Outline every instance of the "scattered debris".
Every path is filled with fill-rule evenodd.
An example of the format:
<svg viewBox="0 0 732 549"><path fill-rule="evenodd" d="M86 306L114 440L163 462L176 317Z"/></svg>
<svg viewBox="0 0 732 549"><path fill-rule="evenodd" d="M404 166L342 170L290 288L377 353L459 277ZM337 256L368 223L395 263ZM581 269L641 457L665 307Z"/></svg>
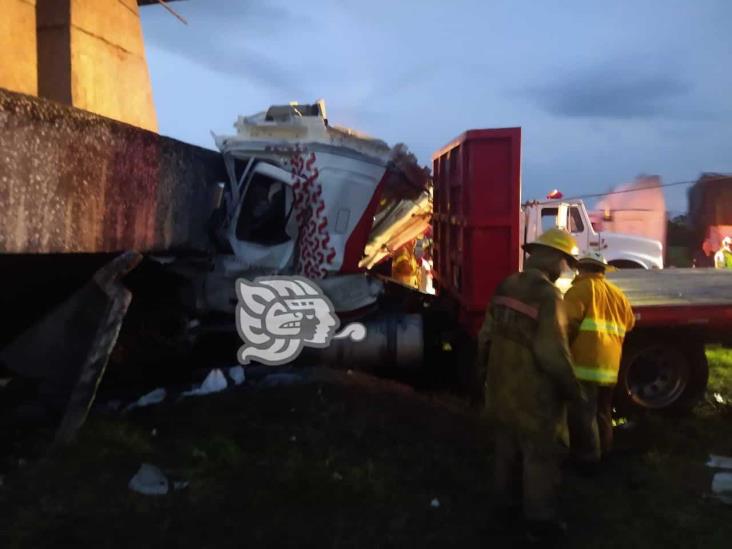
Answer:
<svg viewBox="0 0 732 549"><path fill-rule="evenodd" d="M440 503L438 499L436 498L435 498L431 500L430 505L433 508L438 508L440 507Z"/></svg>
<svg viewBox="0 0 732 549"><path fill-rule="evenodd" d="M246 381L246 378L244 368L241 366L233 366L228 371L229 376L236 386L240 385Z"/></svg>
<svg viewBox="0 0 732 549"><path fill-rule="evenodd" d="M714 455L710 453L709 460L706 464L706 466L714 468L732 469L732 457Z"/></svg>
<svg viewBox="0 0 732 549"><path fill-rule="evenodd" d="M137 473L131 479L128 486L130 490L146 495L164 495L168 493L169 489L169 483L167 479L160 469L152 465L143 463Z"/></svg>
<svg viewBox="0 0 732 549"><path fill-rule="evenodd" d="M712 491L719 500L726 504L732 505L732 473L718 473L714 475L712 483Z"/></svg>
<svg viewBox="0 0 732 549"><path fill-rule="evenodd" d="M182 396L200 396L218 392L225 390L229 386L223 373L220 369L213 369L207 376L200 386L193 389L193 390L182 393Z"/></svg>
<svg viewBox="0 0 732 549"><path fill-rule="evenodd" d="M143 407L151 405L158 404L164 401L167 395L167 391L163 388L158 388L146 394L141 397L136 401L129 405L125 409L125 413L131 410L139 407Z"/></svg>
<svg viewBox="0 0 732 549"><path fill-rule="evenodd" d="M719 393L714 393L713 396L714 400L718 403L721 404L725 404L726 402L723 396Z"/></svg>

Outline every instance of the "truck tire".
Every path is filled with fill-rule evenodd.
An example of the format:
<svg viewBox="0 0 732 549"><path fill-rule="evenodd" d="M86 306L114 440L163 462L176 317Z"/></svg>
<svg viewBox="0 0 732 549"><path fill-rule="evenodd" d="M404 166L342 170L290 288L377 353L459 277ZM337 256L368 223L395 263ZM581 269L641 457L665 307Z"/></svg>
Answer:
<svg viewBox="0 0 732 549"><path fill-rule="evenodd" d="M633 415L642 411L658 411L674 413L687 413L704 397L708 379L708 366L702 341L694 341L677 344L668 342L671 337L636 337L625 344L615 397L615 408L620 415Z"/></svg>

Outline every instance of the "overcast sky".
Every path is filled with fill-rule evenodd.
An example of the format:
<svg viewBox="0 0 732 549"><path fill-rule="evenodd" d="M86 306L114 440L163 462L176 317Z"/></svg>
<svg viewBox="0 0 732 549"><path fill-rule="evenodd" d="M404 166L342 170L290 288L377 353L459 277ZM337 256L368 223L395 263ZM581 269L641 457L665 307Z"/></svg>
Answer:
<svg viewBox="0 0 732 549"><path fill-rule="evenodd" d="M325 98L331 121L365 131L392 144L404 142L427 165L432 152L466 129L519 126L523 129L522 171L524 199L540 198L555 187L572 196L605 191L642 173L661 175L665 183L695 179L703 171L732 171L732 0L624 0L620 1L566 0L559 2L523 0L310 0L306 2L272 0L190 0L170 4L189 21L186 27L159 5L140 8L160 129L163 134L214 149L210 132L231 133L236 116L257 113L272 104ZM686 186L668 188L669 209L686 210Z"/></svg>

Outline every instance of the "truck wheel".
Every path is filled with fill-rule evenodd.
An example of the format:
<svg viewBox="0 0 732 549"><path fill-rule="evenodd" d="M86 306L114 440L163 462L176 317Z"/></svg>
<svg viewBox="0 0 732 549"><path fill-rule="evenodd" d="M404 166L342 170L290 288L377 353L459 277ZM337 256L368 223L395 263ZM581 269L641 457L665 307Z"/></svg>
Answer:
<svg viewBox="0 0 732 549"><path fill-rule="evenodd" d="M708 378L708 366L702 343L694 342L683 345L676 345L656 339L643 339L630 342L624 350L616 392L616 408L621 415L629 415L642 410L653 410L673 412L688 412L704 395Z"/></svg>

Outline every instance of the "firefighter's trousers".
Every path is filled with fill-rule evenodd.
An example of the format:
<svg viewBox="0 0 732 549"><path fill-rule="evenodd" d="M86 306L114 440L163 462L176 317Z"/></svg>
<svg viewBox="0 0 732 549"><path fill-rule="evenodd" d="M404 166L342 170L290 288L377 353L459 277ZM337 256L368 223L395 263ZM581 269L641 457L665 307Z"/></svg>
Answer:
<svg viewBox="0 0 732 549"><path fill-rule="evenodd" d="M557 520L557 498L561 480L561 463L567 452L566 446L552 436L527 435L505 427L499 427L496 432L495 457L495 480L499 507L523 507L525 519L541 521Z"/></svg>
<svg viewBox="0 0 732 549"><path fill-rule="evenodd" d="M612 405L614 386L602 386L592 382L580 381L581 390L585 397L584 399L571 403L568 410L568 424L570 432L570 438L571 454L576 460L587 462L598 462L612 447L613 436L612 415Z"/></svg>

